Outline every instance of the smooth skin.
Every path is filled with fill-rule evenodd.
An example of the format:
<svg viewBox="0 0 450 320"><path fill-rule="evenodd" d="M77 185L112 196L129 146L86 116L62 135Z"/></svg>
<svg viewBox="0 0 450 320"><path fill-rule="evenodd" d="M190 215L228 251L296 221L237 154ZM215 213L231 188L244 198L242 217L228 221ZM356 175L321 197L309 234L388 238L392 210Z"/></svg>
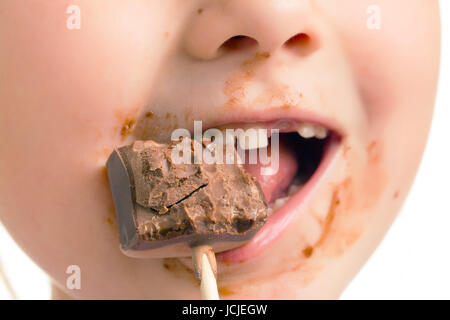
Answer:
<svg viewBox="0 0 450 320"><path fill-rule="evenodd" d="M0 5L0 154L0 219L20 246L50 276L55 287L55 297L164 299L199 298L200 292L192 274L181 261L174 259L137 260L121 255L111 197L104 171L105 160L114 146L127 144L136 139L166 140L175 127L191 128L195 119L208 123L248 118L263 114L301 115L306 113L329 120L339 128L342 138L339 153L310 197L297 209L296 216L283 235L258 256L238 264L218 263L221 298L285 299L337 298L369 257L391 225L408 192L420 162L431 122L439 68L440 32L438 1L426 0L163 0L1 0ZM81 290L66 290L66 270L69 265L79 265L82 272ZM67 7L77 4L81 11L81 29L67 29ZM366 9L375 4L381 11L380 29L367 28L367 21L374 16ZM221 45L238 34L248 36L233 44ZM288 40L302 32L305 36Z"/></svg>

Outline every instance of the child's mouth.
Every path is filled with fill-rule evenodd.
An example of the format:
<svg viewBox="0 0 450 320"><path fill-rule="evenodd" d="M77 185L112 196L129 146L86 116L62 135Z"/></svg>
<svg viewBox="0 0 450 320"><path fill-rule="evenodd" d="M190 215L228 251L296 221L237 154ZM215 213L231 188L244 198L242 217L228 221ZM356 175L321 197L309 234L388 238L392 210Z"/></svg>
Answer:
<svg viewBox="0 0 450 320"><path fill-rule="evenodd" d="M172 133L172 139L178 140L179 130L196 139L206 139L214 142L216 136L226 138L226 149L237 151L238 158L244 155L243 166L249 177L252 176L258 183L268 206L265 215L267 220L242 241L224 242L219 237L210 239L217 254L217 259L227 263L242 262L259 255L273 244L302 212L307 211L305 207L312 195L316 193L331 171L345 134L338 120L334 120L297 110L293 107L273 108L255 113L243 111L234 113L218 121L194 121L192 129L178 129ZM153 251L151 257L178 257L185 265L191 265L190 258L181 258L190 256L191 252L188 245L182 243L169 247L165 246ZM136 253L140 256L141 249L129 250L128 255ZM257 163L250 160L256 152ZM227 200L217 198L220 204ZM262 154L266 154L266 158L261 159ZM247 204L246 209L253 210ZM208 138L211 133L214 139ZM273 166L275 158L277 165ZM222 161L227 160L226 156Z"/></svg>
<svg viewBox="0 0 450 320"><path fill-rule="evenodd" d="M245 168L257 179L261 186L272 213L267 222L251 240L242 246L226 251L217 254L218 261L226 261L227 263L242 262L260 254L272 244L280 236L296 215L299 206L304 205L315 190L319 182L324 176L338 151L342 135L338 131L333 125L324 125L322 121L308 121L299 119L279 118L274 120L252 121L243 123L221 124L215 126L222 128L246 128L265 129L270 133L272 129L279 129L279 167L276 173L272 175L260 175L262 164L244 164ZM271 137L267 148L270 149ZM240 144L237 138L235 143ZM259 146L253 145L253 149ZM262 147L268 145L263 143Z"/></svg>

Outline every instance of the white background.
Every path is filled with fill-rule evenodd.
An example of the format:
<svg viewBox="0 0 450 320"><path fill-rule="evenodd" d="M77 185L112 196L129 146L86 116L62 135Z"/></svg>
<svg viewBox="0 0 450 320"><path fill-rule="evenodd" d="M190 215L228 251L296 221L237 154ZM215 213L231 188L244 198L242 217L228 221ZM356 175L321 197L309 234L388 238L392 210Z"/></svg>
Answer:
<svg viewBox="0 0 450 320"><path fill-rule="evenodd" d="M436 110L429 143L415 183L400 215L377 250L343 294L342 299L450 299L450 137L450 0L441 0L441 6L443 37L443 45L441 75ZM47 277L17 246L0 225L0 261L3 261L5 271L19 299L47 299L51 296ZM0 278L0 299L9 299L10 296Z"/></svg>

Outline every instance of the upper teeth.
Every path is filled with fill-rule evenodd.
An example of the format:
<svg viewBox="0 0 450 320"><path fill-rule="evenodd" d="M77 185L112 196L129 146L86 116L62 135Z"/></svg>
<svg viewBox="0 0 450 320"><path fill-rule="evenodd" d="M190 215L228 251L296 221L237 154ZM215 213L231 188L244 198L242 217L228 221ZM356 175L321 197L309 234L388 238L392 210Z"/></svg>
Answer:
<svg viewBox="0 0 450 320"><path fill-rule="evenodd" d="M250 128L246 128L237 133L236 134L237 145L243 150L251 150L260 148L264 148L268 147L269 142L268 138L267 129L258 127L254 127ZM314 137L318 139L325 139L328 135L328 130L323 126L311 123L305 122L299 125L297 131L304 139L309 139ZM221 129L224 134L224 140L223 144L233 143L235 136L233 132L226 129Z"/></svg>
<svg viewBox="0 0 450 320"><path fill-rule="evenodd" d="M267 131L266 129L258 128L251 128L246 130L238 135L237 140L239 147L244 150L249 150L261 148L266 148L269 144L268 140Z"/></svg>
<svg viewBox="0 0 450 320"><path fill-rule="evenodd" d="M324 127L323 126L317 125L310 123L301 123L297 131L303 138L307 139L315 137L319 139L324 139L326 138L328 134L328 130Z"/></svg>

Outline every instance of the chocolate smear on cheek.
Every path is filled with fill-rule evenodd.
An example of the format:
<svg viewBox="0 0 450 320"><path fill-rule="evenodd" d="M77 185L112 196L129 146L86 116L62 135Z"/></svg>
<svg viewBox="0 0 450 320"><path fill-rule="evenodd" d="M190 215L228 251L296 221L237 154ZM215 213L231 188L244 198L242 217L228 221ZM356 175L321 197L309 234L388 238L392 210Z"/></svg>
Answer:
<svg viewBox="0 0 450 320"><path fill-rule="evenodd" d="M367 160L365 165L351 176L349 176L340 183L336 185L327 217L324 224L322 236L313 248L320 248L321 252L328 256L337 257L341 255L358 240L361 235L369 213L373 213L372 209L379 201L388 182L386 172L383 168L382 163L382 147L379 142L373 141L368 145L366 150ZM346 151L351 154L351 148Z"/></svg>
<svg viewBox="0 0 450 320"><path fill-rule="evenodd" d="M128 108L117 108L113 111L117 122L117 126L113 129L113 137L116 138L117 134L121 137L121 141L125 141L128 136L132 133L136 124L136 117L140 107L130 109Z"/></svg>
<svg viewBox="0 0 450 320"><path fill-rule="evenodd" d="M168 141L170 138L171 132L179 127L178 116L170 112L160 115L153 111L145 111L147 107L143 106L130 109L119 108L115 110L115 116L117 120L117 125L113 131L113 137L119 136L122 143L131 137L134 140L153 140L161 142ZM144 114L139 115L140 111ZM188 111L192 109L187 108Z"/></svg>
<svg viewBox="0 0 450 320"><path fill-rule="evenodd" d="M136 122L135 119L131 119L127 118L126 119L123 125L122 126L120 133L122 137L122 140L125 140L127 136L131 134L135 125Z"/></svg>

